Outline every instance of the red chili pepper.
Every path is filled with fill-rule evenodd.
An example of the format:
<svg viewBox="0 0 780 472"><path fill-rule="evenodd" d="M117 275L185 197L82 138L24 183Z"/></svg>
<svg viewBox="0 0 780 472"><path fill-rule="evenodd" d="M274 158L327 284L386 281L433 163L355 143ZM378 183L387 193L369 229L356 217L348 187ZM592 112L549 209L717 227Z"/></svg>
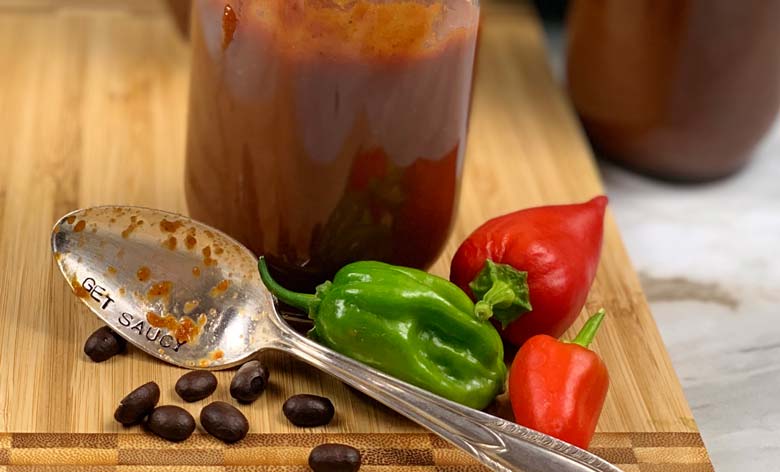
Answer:
<svg viewBox="0 0 780 472"><path fill-rule="evenodd" d="M569 328L583 307L596 273L602 244L604 212L608 201L606 196L599 196L585 203L579 204L538 207L522 210L492 219L482 225L461 244L452 261L450 279L477 300L483 299L478 308L486 311L486 318L491 308L502 307L503 313L494 317L503 324L502 337L518 346L534 335L545 334L558 338ZM514 302L515 296L512 291L483 285L479 291L475 279L488 259L526 272L532 310L524 304Z"/></svg>
<svg viewBox="0 0 780 472"><path fill-rule="evenodd" d="M509 381L509 395L516 423L553 436L582 448L587 448L595 430L606 396L609 382L607 369L600 357L588 348L605 315L603 308L588 321L575 339L569 343L559 341L550 336L540 335L531 338L519 350L511 367Z"/></svg>

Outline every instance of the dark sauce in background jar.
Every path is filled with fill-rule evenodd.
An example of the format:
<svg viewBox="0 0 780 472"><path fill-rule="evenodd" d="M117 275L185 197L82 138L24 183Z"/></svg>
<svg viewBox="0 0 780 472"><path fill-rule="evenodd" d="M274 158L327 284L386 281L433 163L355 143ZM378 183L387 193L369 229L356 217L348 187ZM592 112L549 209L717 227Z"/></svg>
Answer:
<svg viewBox="0 0 780 472"><path fill-rule="evenodd" d="M339 267L354 260L371 259L424 268L434 261L447 238L455 210L466 139L479 9L468 0L418 2L409 0L387 1L246 0L232 4L216 0L196 0L193 5L192 37L193 54L186 169L186 196L191 215L236 237L257 254L266 254L277 276L293 287L311 286L331 276Z"/></svg>
<svg viewBox="0 0 780 472"><path fill-rule="evenodd" d="M694 181L715 179L734 173L747 162L754 148L773 123L780 105L780 0L575 0L571 4L568 16L568 86L572 101L594 146L604 156L641 172L668 179Z"/></svg>

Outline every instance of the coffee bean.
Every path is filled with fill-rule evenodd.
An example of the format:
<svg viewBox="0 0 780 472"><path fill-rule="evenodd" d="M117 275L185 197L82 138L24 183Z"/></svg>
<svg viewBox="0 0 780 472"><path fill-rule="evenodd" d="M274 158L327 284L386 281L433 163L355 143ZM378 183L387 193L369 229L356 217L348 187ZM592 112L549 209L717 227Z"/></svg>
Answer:
<svg viewBox="0 0 780 472"><path fill-rule="evenodd" d="M149 416L146 425L150 431L159 436L170 441L178 442L187 439L193 432L196 426L195 421L191 414L178 406L168 405L155 408Z"/></svg>
<svg viewBox="0 0 780 472"><path fill-rule="evenodd" d="M140 423L154 408L159 400L160 396L160 390L158 385L154 382L149 382L139 387L131 392L122 399L114 414L114 418L123 425L128 426Z"/></svg>
<svg viewBox="0 0 780 472"><path fill-rule="evenodd" d="M93 362L102 362L122 352L126 349L127 341L111 330L108 326L104 326L91 334L86 341L84 347L84 352Z"/></svg>
<svg viewBox="0 0 780 472"><path fill-rule="evenodd" d="M205 371L192 371L181 376L175 384L175 391L184 401L189 402L197 401L205 398L209 396L216 390L218 382L216 377L211 372Z"/></svg>
<svg viewBox="0 0 780 472"><path fill-rule="evenodd" d="M295 425L301 427L312 427L325 425L329 423L334 416L335 410L331 401L327 398L319 396L307 394L299 394L291 397L286 400L283 406L283 412L289 421Z"/></svg>
<svg viewBox="0 0 780 472"><path fill-rule="evenodd" d="M361 465L361 456L358 450L350 446L339 444L323 444L314 448L309 455L308 463L311 469L315 472L355 472L359 470Z"/></svg>
<svg viewBox="0 0 780 472"><path fill-rule="evenodd" d="M210 434L227 443L233 443L242 439L247 435L249 428L249 424L247 418L236 408L226 402L216 401L211 403L202 409L200 415L200 422L203 428Z"/></svg>
<svg viewBox="0 0 780 472"><path fill-rule="evenodd" d="M230 395L241 403L250 403L256 400L266 388L269 377L269 372L257 359L244 364L237 372L232 380L230 387Z"/></svg>

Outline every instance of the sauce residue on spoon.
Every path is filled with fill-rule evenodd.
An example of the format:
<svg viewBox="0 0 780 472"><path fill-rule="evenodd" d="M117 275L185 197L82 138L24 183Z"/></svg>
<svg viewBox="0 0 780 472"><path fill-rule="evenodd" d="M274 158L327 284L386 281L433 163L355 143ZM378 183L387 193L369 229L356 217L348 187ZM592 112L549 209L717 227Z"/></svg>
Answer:
<svg viewBox="0 0 780 472"><path fill-rule="evenodd" d="M165 247L170 250L175 250L177 246L177 239L175 236L171 235L170 237L162 242L163 247Z"/></svg>
<svg viewBox="0 0 780 472"><path fill-rule="evenodd" d="M217 264L217 260L212 258L211 255L211 246L207 246L202 249L203 259L203 261L204 265L209 266L215 265Z"/></svg>
<svg viewBox="0 0 780 472"><path fill-rule="evenodd" d="M160 230L164 232L168 232L172 233L176 231L183 226L183 222L179 221L180 220L169 221L165 219L162 219L159 224Z"/></svg>
<svg viewBox="0 0 780 472"><path fill-rule="evenodd" d="M185 238L185 246L190 250L194 248L195 247L197 243L197 239L193 236L188 234Z"/></svg>
<svg viewBox="0 0 780 472"><path fill-rule="evenodd" d="M135 216L131 216L131 221L129 225L122 231L121 236L126 239L139 227L143 225L144 221L139 219Z"/></svg>
<svg viewBox="0 0 780 472"><path fill-rule="evenodd" d="M192 300L185 302L185 303L182 310L184 314L188 314L192 312L193 310L199 306L199 301L197 300Z"/></svg>
<svg viewBox="0 0 780 472"><path fill-rule="evenodd" d="M201 314L196 321L189 317L185 317L178 319L174 316L170 314L162 317L157 314L152 312L147 312L147 320L151 326L159 328L164 328L171 332L176 340L180 342L192 342L200 333L206 322L206 318L205 314Z"/></svg>
<svg viewBox="0 0 780 472"><path fill-rule="evenodd" d="M136 275L138 280L142 282L146 281L150 278L151 272L149 268L145 266L141 266L137 271Z"/></svg>
<svg viewBox="0 0 780 472"><path fill-rule="evenodd" d="M170 293L172 288L173 283L170 281L162 281L155 284L149 289L147 293L147 297L151 299L167 297Z"/></svg>
<svg viewBox="0 0 780 472"><path fill-rule="evenodd" d="M222 280L209 291L210 297L217 297L225 293L228 288L230 284L230 280Z"/></svg>
<svg viewBox="0 0 780 472"><path fill-rule="evenodd" d="M91 293L83 287L75 277L71 279L71 285L74 293L77 297L82 298L87 298Z"/></svg>

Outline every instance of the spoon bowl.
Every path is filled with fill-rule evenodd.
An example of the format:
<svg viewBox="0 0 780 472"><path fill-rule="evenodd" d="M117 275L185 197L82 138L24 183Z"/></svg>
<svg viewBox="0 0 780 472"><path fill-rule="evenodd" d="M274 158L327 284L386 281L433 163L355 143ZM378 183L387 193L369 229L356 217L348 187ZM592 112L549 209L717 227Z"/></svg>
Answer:
<svg viewBox="0 0 780 472"><path fill-rule="evenodd" d="M60 269L77 297L118 334L143 351L168 363L194 369L223 369L242 363L263 350L272 349L286 352L330 374L444 438L495 471L560 472L620 472L616 468L595 455L552 437L450 401L392 377L324 347L298 334L287 325L275 309L273 297L260 280L255 256L241 244L218 230L176 214L136 207L97 207L73 212L63 217L54 227L51 240L53 253Z"/></svg>
<svg viewBox="0 0 780 472"><path fill-rule="evenodd" d="M164 361L186 368L225 369L244 362L276 336L274 320L276 316L272 297L260 280L255 257L250 251L228 236L203 224L174 214L142 208L116 207L96 207L67 214L56 226L52 238L52 249L60 269L79 298L114 331L145 352Z"/></svg>

